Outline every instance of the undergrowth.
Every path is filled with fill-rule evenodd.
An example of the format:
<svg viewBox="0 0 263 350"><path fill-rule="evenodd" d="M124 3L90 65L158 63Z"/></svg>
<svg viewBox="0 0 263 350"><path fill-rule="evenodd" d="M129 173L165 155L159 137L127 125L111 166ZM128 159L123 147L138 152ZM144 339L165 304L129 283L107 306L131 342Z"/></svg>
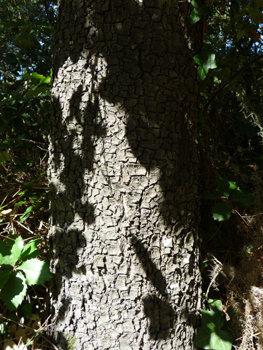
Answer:
<svg viewBox="0 0 263 350"><path fill-rule="evenodd" d="M21 172L18 174L12 172L12 162L10 160L0 165L1 169L0 180L1 180L0 195L0 239L1 247L0 256L9 260L9 255L3 255L6 250L4 247L14 247L14 242L16 242L17 250L13 249L13 255L17 253L17 259L13 259L15 264L12 271L12 255L10 255L10 273L12 274L19 273L20 263L23 268L23 261L28 261L30 266L44 263L48 251L47 236L48 225L47 202L47 184L45 175L32 171L29 173ZM1 349L6 350L16 350L39 349L43 350L52 348L55 349L48 336L50 314L49 295L48 284L42 283L40 278L34 279L32 273L28 282L28 286L25 290L26 295L21 294L18 284L18 296L16 296L15 289L13 285L10 291L10 301L7 293L7 301L3 301L3 294L0 300L0 339ZM9 268L8 261L2 266L1 270ZM26 252L22 250L23 246L28 248ZM24 273L21 269L21 277L24 278ZM36 242L36 247L29 242ZM21 253L21 264L19 258L20 251ZM12 299L12 290L14 291Z"/></svg>

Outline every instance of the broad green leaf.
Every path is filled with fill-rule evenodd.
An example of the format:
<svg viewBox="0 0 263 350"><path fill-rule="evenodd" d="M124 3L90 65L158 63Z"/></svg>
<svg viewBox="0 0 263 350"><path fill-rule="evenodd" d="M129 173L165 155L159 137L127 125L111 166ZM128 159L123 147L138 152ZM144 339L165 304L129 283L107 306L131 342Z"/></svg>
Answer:
<svg viewBox="0 0 263 350"><path fill-rule="evenodd" d="M41 252L38 248L37 250L37 245L43 240L40 238L38 238L31 241L27 244L24 247L20 256L20 260L29 259L31 259L37 257Z"/></svg>
<svg viewBox="0 0 263 350"><path fill-rule="evenodd" d="M223 312L222 305L222 301L218 299L212 300L214 299L209 299L208 302L210 307L214 312L218 312L222 313Z"/></svg>
<svg viewBox="0 0 263 350"><path fill-rule="evenodd" d="M192 12L190 16L190 25L194 25L196 23L201 19L204 14L209 16L211 15L211 11L210 10L202 1L196 0L192 0L191 3L192 6L195 7Z"/></svg>
<svg viewBox="0 0 263 350"><path fill-rule="evenodd" d="M12 311L20 305L26 295L27 287L25 280L25 278L22 273L18 271L19 272L12 272L8 280L4 286L1 292L1 297L4 303L8 308L11 312Z"/></svg>
<svg viewBox="0 0 263 350"><path fill-rule="evenodd" d="M208 328L212 331L215 329L220 329L223 327L224 323L224 319L222 313L222 311L216 310L216 311L212 309L210 310L202 310L202 322L207 325L209 325Z"/></svg>
<svg viewBox="0 0 263 350"><path fill-rule="evenodd" d="M211 335L212 332L211 331L208 327L205 327L202 323L202 325L199 329L196 337L194 341L194 345L199 347L203 349L211 349L213 348L209 347Z"/></svg>
<svg viewBox="0 0 263 350"><path fill-rule="evenodd" d="M0 149L4 149L11 148L12 147L14 143L10 141L3 141L0 145Z"/></svg>
<svg viewBox="0 0 263 350"><path fill-rule="evenodd" d="M224 202L220 202L222 203L216 203L213 207L211 211L214 219L219 221L228 220L231 215L231 207L228 203Z"/></svg>
<svg viewBox="0 0 263 350"><path fill-rule="evenodd" d="M203 12L202 12L201 8L194 8L191 13L190 18L190 24L191 26L198 22L202 17L203 16Z"/></svg>
<svg viewBox="0 0 263 350"><path fill-rule="evenodd" d="M50 88L51 87L44 85L40 85L42 86L39 86L33 89L30 89L25 95L25 97L31 97L39 95L40 93L48 91Z"/></svg>
<svg viewBox="0 0 263 350"><path fill-rule="evenodd" d="M0 265L11 265L11 247L7 246L6 242L0 241Z"/></svg>
<svg viewBox="0 0 263 350"><path fill-rule="evenodd" d="M199 328L197 336L194 342L195 345L199 347L204 349L223 350L231 350L232 342L233 344L234 338L231 333L221 329L224 325L225 321L223 317L222 306L222 302L219 300L209 300L210 304L210 310L202 310L202 326Z"/></svg>
<svg viewBox="0 0 263 350"><path fill-rule="evenodd" d="M232 181L229 181L229 186L230 190L238 190L238 188L236 184Z"/></svg>
<svg viewBox="0 0 263 350"><path fill-rule="evenodd" d="M45 79L45 76L42 75L35 72L33 72L31 76L34 78L41 80Z"/></svg>
<svg viewBox="0 0 263 350"><path fill-rule="evenodd" d="M0 164L1 164L6 161L10 160L10 155L5 151L0 151Z"/></svg>
<svg viewBox="0 0 263 350"><path fill-rule="evenodd" d="M0 272L0 289L2 289L5 284L9 278L9 277L12 272L12 270L10 269L1 269Z"/></svg>
<svg viewBox="0 0 263 350"><path fill-rule="evenodd" d="M28 285L39 284L44 283L52 277L48 265L44 262L37 259L31 259L26 261L19 266L19 269L23 270L26 275L26 281Z"/></svg>
<svg viewBox="0 0 263 350"><path fill-rule="evenodd" d="M24 243L22 238L20 235L15 241L14 245L12 246L11 253L11 261L13 265L14 266L18 260L21 253L23 249L24 245Z"/></svg>
<svg viewBox="0 0 263 350"><path fill-rule="evenodd" d="M42 75L35 72L34 72L31 74L27 72L25 73L21 76L25 79L37 79L41 80L45 79L45 76Z"/></svg>
<svg viewBox="0 0 263 350"><path fill-rule="evenodd" d="M220 329L215 332L211 333L210 341L207 348L205 349L224 350L231 350L233 341L234 341L234 337L230 332L226 331Z"/></svg>
<svg viewBox="0 0 263 350"><path fill-rule="evenodd" d="M26 80L32 79L36 79L40 80L39 84L48 83L50 82L50 77L46 77L42 75L35 72L31 74L27 73L25 73L22 75L24 79L28 79Z"/></svg>
<svg viewBox="0 0 263 350"><path fill-rule="evenodd" d="M217 330L213 332L209 332L211 331L206 327L202 326L199 330L194 342L194 346L195 345L203 349L216 350L231 350L233 341L234 341L234 337L230 332L222 330Z"/></svg>
<svg viewBox="0 0 263 350"><path fill-rule="evenodd" d="M194 57L195 62L200 66L198 69L198 74L199 78L201 81L205 79L208 73L209 69L213 69L217 67L217 65L215 59L215 54L208 51L209 50L203 49L201 53L195 56Z"/></svg>

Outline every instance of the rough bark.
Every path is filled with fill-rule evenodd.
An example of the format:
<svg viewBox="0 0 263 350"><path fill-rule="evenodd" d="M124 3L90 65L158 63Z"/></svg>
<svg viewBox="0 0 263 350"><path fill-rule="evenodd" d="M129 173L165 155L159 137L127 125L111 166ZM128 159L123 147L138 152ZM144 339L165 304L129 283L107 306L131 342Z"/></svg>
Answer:
<svg viewBox="0 0 263 350"><path fill-rule="evenodd" d="M166 349L193 349L193 337L200 315L201 283L199 268L198 209L198 168L197 145L198 86L193 56L201 41L201 33L198 28L190 29L189 16L192 9L188 1L166 3L153 0L69 0L62 1L59 6L58 25L54 38L54 78L51 120L49 177L50 181L51 213L50 226L51 264L55 276L52 289L53 320L54 324L53 335L60 348L65 350L67 339L76 338L75 349L119 349L123 350Z"/></svg>

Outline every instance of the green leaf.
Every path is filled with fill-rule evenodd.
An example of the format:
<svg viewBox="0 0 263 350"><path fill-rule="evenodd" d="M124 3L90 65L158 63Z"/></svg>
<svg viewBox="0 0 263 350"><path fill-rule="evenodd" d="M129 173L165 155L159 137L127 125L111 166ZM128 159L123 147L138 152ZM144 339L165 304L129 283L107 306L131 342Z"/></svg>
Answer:
<svg viewBox="0 0 263 350"><path fill-rule="evenodd" d="M39 284L45 283L48 280L52 277L48 265L44 262L37 259L31 259L24 262L20 267L19 265L19 269L23 270L26 275L26 281L28 285Z"/></svg>
<svg viewBox="0 0 263 350"><path fill-rule="evenodd" d="M43 240L40 238L38 238L31 241L27 244L24 247L20 256L20 260L31 259L37 257L41 252L38 248L37 250L37 245Z"/></svg>
<svg viewBox="0 0 263 350"><path fill-rule="evenodd" d="M216 203L213 207L211 211L214 219L219 221L228 220L231 215L231 207L228 203L224 202L219 202L221 203Z"/></svg>
<svg viewBox="0 0 263 350"><path fill-rule="evenodd" d="M224 324L224 320L222 315L222 311L216 311L216 312L212 310L202 310L202 323L206 325L211 331L214 331L217 327L217 329L221 329Z"/></svg>
<svg viewBox="0 0 263 350"><path fill-rule="evenodd" d="M1 164L6 161L10 160L10 155L5 151L0 151L0 164Z"/></svg>
<svg viewBox="0 0 263 350"><path fill-rule="evenodd" d="M21 253L23 249L24 245L24 243L22 238L20 235L15 241L14 245L12 246L11 253L11 261L13 266L15 265L18 260Z"/></svg>
<svg viewBox="0 0 263 350"><path fill-rule="evenodd" d="M197 336L194 342L195 345L204 349L223 350L231 350L232 342L233 344L234 338L231 333L221 329L224 326L225 322L222 311L222 302L219 300L214 300L210 305L210 310L202 310L202 326L199 328Z"/></svg>
<svg viewBox="0 0 263 350"><path fill-rule="evenodd" d="M30 117L32 116L27 113L23 113L22 116L23 118L27 119L32 118Z"/></svg>
<svg viewBox="0 0 263 350"><path fill-rule="evenodd" d="M226 331L220 329L215 332L211 333L210 342L207 348L207 349L222 350L231 350L233 341L234 341L234 337L230 332Z"/></svg>
<svg viewBox="0 0 263 350"><path fill-rule="evenodd" d="M4 269L0 270L0 289L2 289L5 284L9 278L9 277L12 272L12 270L10 269Z"/></svg>
<svg viewBox="0 0 263 350"><path fill-rule="evenodd" d="M196 337L194 341L194 345L203 349L213 349L208 347L210 343L211 331L208 327L204 327L203 323L202 325L199 329Z"/></svg>
<svg viewBox="0 0 263 350"><path fill-rule="evenodd" d="M202 17L203 16L203 12L202 12L201 8L196 9L196 8L191 12L190 19L190 24L191 26L198 22Z"/></svg>
<svg viewBox="0 0 263 350"><path fill-rule="evenodd" d="M212 332L207 328L203 328L201 331L201 328L200 328L193 344L203 349L224 350L231 350L233 341L234 341L234 337L230 332L222 330L219 330Z"/></svg>
<svg viewBox="0 0 263 350"><path fill-rule="evenodd" d="M25 97L31 97L39 95L40 93L48 91L50 88L51 87L44 85L40 85L42 86L39 86L33 89L30 89L25 95Z"/></svg>
<svg viewBox="0 0 263 350"><path fill-rule="evenodd" d="M13 206L16 208L17 208L23 205L27 204L27 201L21 201L17 203ZM22 191L25 192L27 191Z"/></svg>
<svg viewBox="0 0 263 350"><path fill-rule="evenodd" d="M0 241L0 265L11 265L11 247L7 246L6 242Z"/></svg>
<svg viewBox="0 0 263 350"><path fill-rule="evenodd" d="M238 188L236 184L232 181L227 182L229 183L229 189L232 190L238 190Z"/></svg>
<svg viewBox="0 0 263 350"><path fill-rule="evenodd" d="M190 25L194 25L196 23L201 19L204 14L209 16L211 15L211 11L210 10L202 1L198 0L192 0L191 5L196 8L194 8L190 16Z"/></svg>
<svg viewBox="0 0 263 350"><path fill-rule="evenodd" d="M27 287L25 280L25 278L22 273L18 271L19 272L12 272L8 280L4 286L1 292L1 297L4 303L8 308L11 312L12 311L20 305L26 295Z"/></svg>
<svg viewBox="0 0 263 350"><path fill-rule="evenodd" d="M223 310L222 308L222 304L221 300L217 299L213 300L214 299L209 299L208 302L211 310L215 312L220 312L221 314Z"/></svg>
<svg viewBox="0 0 263 350"><path fill-rule="evenodd" d="M209 50L203 49L201 53L195 56L194 57L195 62L200 66L198 69L198 75L200 80L203 81L206 77L210 68L211 69L217 68L217 65L215 59L215 54L208 51Z"/></svg>
<svg viewBox="0 0 263 350"><path fill-rule="evenodd" d="M0 149L4 149L11 148L13 146L13 142L12 142L5 140L7 141L3 141L0 145Z"/></svg>
<svg viewBox="0 0 263 350"><path fill-rule="evenodd" d="M19 196L23 195L29 190L27 189L24 190L18 193Z"/></svg>
<svg viewBox="0 0 263 350"><path fill-rule="evenodd" d="M20 217L20 222L23 222L27 217L33 210L33 206L29 206L26 210L24 214Z"/></svg>
<svg viewBox="0 0 263 350"><path fill-rule="evenodd" d="M26 72L26 74L25 72L22 76L23 78L28 80L29 79L35 79L42 80L46 78L42 75L35 72L34 72L31 74Z"/></svg>

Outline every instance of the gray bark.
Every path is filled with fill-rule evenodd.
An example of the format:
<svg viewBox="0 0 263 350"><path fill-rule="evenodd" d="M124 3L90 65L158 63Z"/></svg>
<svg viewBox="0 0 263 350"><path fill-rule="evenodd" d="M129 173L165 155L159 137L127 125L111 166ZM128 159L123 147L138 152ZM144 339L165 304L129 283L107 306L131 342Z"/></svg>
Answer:
<svg viewBox="0 0 263 350"><path fill-rule="evenodd" d="M199 269L198 206L197 116L198 112L198 86L193 57L201 42L201 33L198 27L190 28L189 17L192 8L188 1L166 3L153 0L69 0L62 1L59 6L58 25L54 38L54 79L52 96L49 171L51 204L50 224L51 266L54 273L52 292L54 339L61 349L66 349L67 338L76 338L75 349L119 349L123 350L174 349L193 349L193 337L199 321L201 298L201 281Z"/></svg>

